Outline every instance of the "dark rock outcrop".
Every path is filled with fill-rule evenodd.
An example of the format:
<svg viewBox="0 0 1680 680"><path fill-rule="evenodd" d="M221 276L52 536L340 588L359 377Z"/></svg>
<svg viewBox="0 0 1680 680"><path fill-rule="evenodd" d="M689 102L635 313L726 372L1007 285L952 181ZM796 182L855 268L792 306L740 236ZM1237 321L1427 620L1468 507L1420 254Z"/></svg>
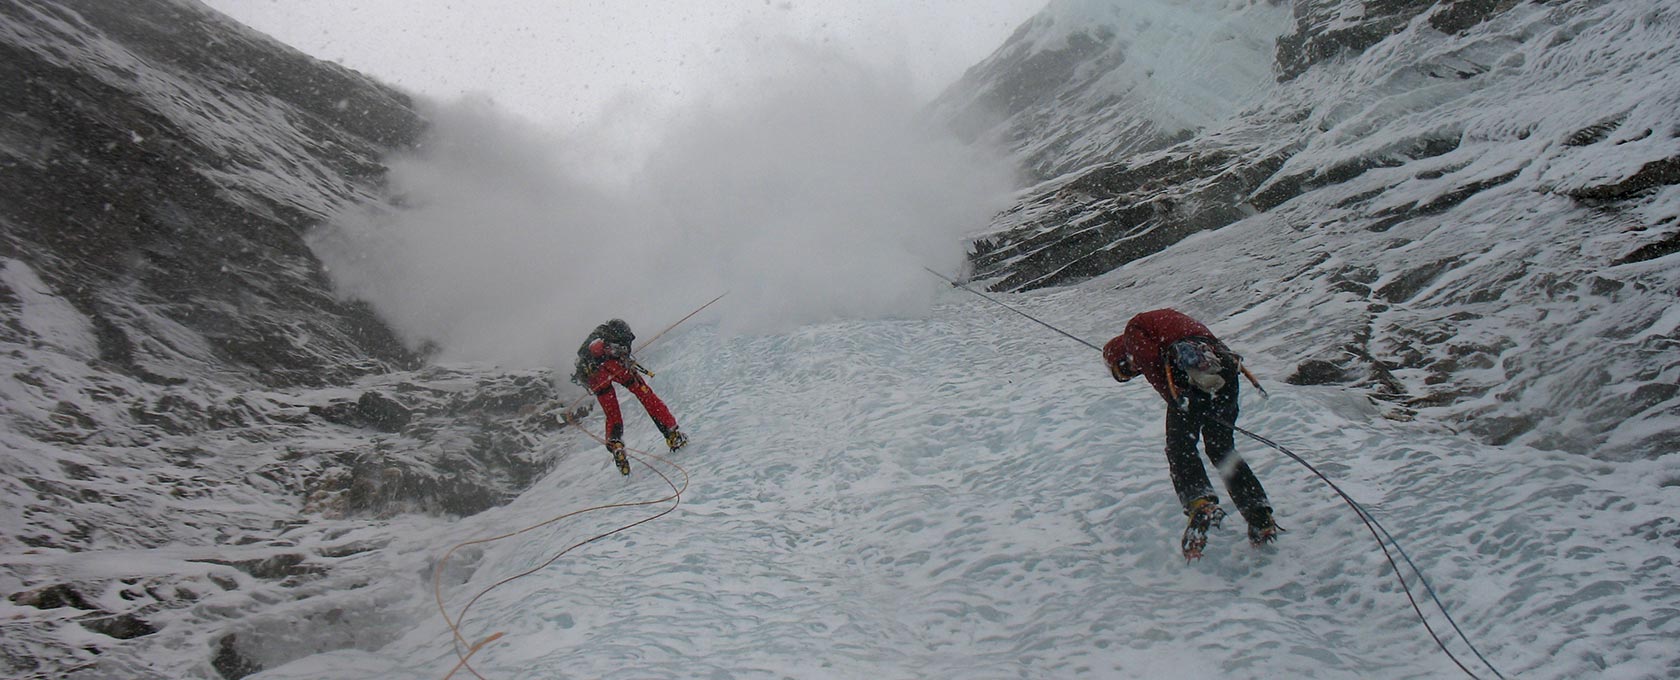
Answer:
<svg viewBox="0 0 1680 680"><path fill-rule="evenodd" d="M249 658L239 650L237 634L230 633L219 638L216 643L216 649L211 662L214 669L224 680L236 680L263 671L261 664Z"/></svg>
<svg viewBox="0 0 1680 680"><path fill-rule="evenodd" d="M99 615L83 619L80 624L89 630L120 640L126 640L150 635L155 633L159 630L146 621L133 614L121 614L117 615Z"/></svg>
<svg viewBox="0 0 1680 680"><path fill-rule="evenodd" d="M1349 382L1350 377L1346 369L1332 362L1319 359L1310 359L1301 363L1293 374L1286 378L1286 383L1294 385L1314 385L1337 384Z"/></svg>
<svg viewBox="0 0 1680 680"><path fill-rule="evenodd" d="M43 609L54 609L62 607L70 607L83 610L92 610L97 608L88 602L74 587L68 584L60 583L31 591L21 592L13 594L8 598L16 604Z"/></svg>
<svg viewBox="0 0 1680 680"><path fill-rule="evenodd" d="M1314 65L1334 58L1355 56L1390 36L1406 28L1411 20L1437 5L1437 0L1313 0L1293 3L1296 25L1294 33L1277 40L1276 69L1280 80L1293 80ZM1442 25L1456 30L1473 24L1486 17L1489 10L1481 10L1477 3L1462 1L1446 3L1438 13ZM1349 22L1345 17L1359 17Z"/></svg>

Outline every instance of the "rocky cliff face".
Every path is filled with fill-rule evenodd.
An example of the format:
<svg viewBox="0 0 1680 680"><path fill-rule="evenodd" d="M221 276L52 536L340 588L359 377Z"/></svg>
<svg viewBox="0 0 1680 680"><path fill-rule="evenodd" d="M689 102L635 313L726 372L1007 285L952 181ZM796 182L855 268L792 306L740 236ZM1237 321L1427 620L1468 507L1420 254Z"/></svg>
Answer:
<svg viewBox="0 0 1680 680"><path fill-rule="evenodd" d="M542 374L428 368L365 307L336 298L303 237L344 203L378 194L387 153L417 144L425 125L406 96L348 70L297 53L190 0L21 0L0 5L0 273L0 480L1 668L7 677L239 677L271 660L250 657L232 632L271 628L265 621L309 621L320 647L362 643L335 603L319 596L355 583L352 565L378 548L344 535L409 514L469 514L504 501L551 465L538 437L557 428L553 388ZM152 662L155 650L199 647L197 666L182 668Z"/></svg>
<svg viewBox="0 0 1680 680"><path fill-rule="evenodd" d="M1680 247L1680 108L1680 13L1668 2L1347 2L1303 0L1294 4L1294 31L1279 38L1270 67L1280 83L1253 107L1169 147L1093 162L1075 153L1080 168L1034 188L975 242L974 276L1001 291L1071 284L1097 276L1146 279L1166 294L1160 304L1199 305L1231 315L1244 310L1221 307L1219 290L1232 286L1276 286L1275 306L1323 320L1314 328L1278 328L1252 341L1274 347L1298 364L1293 381L1361 384L1405 418L1424 411L1486 438L1621 458L1655 456L1680 444L1671 420L1680 410L1673 303L1680 286L1670 255ZM1014 141L1019 153L1036 159L1045 136ZM1144 120L1108 126L1124 136Z"/></svg>
<svg viewBox="0 0 1680 680"><path fill-rule="evenodd" d="M368 193L379 182L381 153L416 141L422 128L406 97L343 69L320 63L226 22L202 6L157 2L131 6L98 2L7 4L2 81L9 98L5 143L8 192L0 199L9 269L25 269L88 320L98 360L153 384L185 380L208 369L269 385L325 384L414 362L367 311L333 299L300 235L340 203Z"/></svg>

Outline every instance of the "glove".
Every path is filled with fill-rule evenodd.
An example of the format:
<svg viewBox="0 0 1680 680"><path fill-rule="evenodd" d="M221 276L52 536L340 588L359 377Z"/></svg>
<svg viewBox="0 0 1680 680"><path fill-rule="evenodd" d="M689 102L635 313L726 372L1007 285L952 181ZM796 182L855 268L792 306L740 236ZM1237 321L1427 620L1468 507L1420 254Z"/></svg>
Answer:
<svg viewBox="0 0 1680 680"><path fill-rule="evenodd" d="M1136 371L1126 356L1120 355L1113 361L1109 361L1105 355L1105 362L1114 380L1121 383L1127 382L1139 376L1140 372Z"/></svg>

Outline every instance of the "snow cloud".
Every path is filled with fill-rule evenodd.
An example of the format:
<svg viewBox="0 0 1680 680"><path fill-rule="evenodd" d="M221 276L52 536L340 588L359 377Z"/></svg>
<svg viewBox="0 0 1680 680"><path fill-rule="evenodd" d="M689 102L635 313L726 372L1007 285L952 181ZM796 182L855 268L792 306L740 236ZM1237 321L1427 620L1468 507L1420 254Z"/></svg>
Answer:
<svg viewBox="0 0 1680 680"><path fill-rule="evenodd" d="M552 365L600 320L622 316L642 333L652 333L720 292L731 292L719 308L726 331L759 333L827 319L914 315L925 310L938 286L920 267L954 271L963 260L962 235L984 228L1014 187L1015 175L1001 157L975 150L921 121L911 80L807 44L758 40L750 68L720 69L706 95L676 111L651 112L626 100L624 112L579 138L562 138L505 114L483 100L434 105L432 135L416 154L393 160L390 181L393 205L357 206L334 219L312 242L343 294L370 301L411 344L436 346L445 358L523 365Z"/></svg>

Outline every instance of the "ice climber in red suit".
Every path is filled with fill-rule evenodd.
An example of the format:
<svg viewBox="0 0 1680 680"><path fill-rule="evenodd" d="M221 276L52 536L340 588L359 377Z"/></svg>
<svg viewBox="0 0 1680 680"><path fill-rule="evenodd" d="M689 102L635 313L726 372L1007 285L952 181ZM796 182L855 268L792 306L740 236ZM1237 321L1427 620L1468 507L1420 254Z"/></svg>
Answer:
<svg viewBox="0 0 1680 680"><path fill-rule="evenodd" d="M638 373L645 372L630 354L634 336L628 324L620 319L613 319L595 328L579 348L573 381L584 386L595 395L606 418L607 447L621 474L629 475L629 466L623 441L624 425L614 384L624 385L639 401L665 437L669 449L674 452L687 443L686 435L679 431L676 420L668 408Z"/></svg>
<svg viewBox="0 0 1680 680"><path fill-rule="evenodd" d="M1217 527L1225 516L1196 449L1198 438L1247 524L1250 541L1258 546L1275 540L1278 532L1266 494L1257 476L1235 451L1232 426L1238 416L1240 357L1224 345L1205 325L1174 309L1160 309L1137 314L1128 322L1122 334L1109 341L1103 349L1105 363L1116 381L1126 382L1142 374L1168 404L1165 427L1166 451L1171 480L1189 521L1181 545L1187 560L1201 557L1209 528Z"/></svg>

